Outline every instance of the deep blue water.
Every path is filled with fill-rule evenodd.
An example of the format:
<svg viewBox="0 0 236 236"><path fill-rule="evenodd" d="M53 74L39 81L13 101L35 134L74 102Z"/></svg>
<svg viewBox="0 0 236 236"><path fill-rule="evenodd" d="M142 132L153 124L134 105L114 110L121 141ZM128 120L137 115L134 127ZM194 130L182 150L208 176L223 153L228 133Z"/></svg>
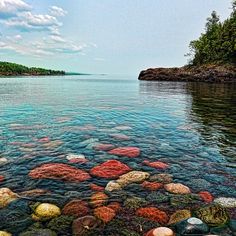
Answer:
<svg viewBox="0 0 236 236"><path fill-rule="evenodd" d="M7 187L18 193L27 190L42 188L50 189L56 196L39 197L39 201L46 201L57 202L60 206L64 205L72 191L77 192L80 198L88 199L91 195L90 182L105 186L109 180L92 178L89 182L77 183L71 183L54 180L34 180L28 177L29 171L43 163L60 162L69 164L66 155L70 153L77 154L84 154L89 161L84 164L70 164L81 169L88 171L93 167L109 159L117 159L127 164L134 170L143 170L151 174L164 172L172 174L175 182L179 182L189 186L194 193L201 191L209 191L215 196L236 196L236 188L235 184L236 174L235 168L236 152L236 85L180 83L170 82L151 82L139 81L135 78L100 76L70 76L66 77L12 78L0 78L0 157L6 158L8 162L0 165L0 174L6 179L0 183L0 187ZM106 152L93 150L93 140L92 145L84 146L82 142L91 138L96 139L94 143L105 143L112 144L116 147L131 146L140 147L141 155L136 158L130 158L111 156ZM142 164L145 159L152 161L161 161L169 164L169 169L162 171L153 169ZM126 191L132 195L144 197L149 193L145 190L129 189ZM44 137L48 138L55 143L46 147L41 143L37 141ZM116 136L121 134L128 136L127 140L119 140Z"/></svg>

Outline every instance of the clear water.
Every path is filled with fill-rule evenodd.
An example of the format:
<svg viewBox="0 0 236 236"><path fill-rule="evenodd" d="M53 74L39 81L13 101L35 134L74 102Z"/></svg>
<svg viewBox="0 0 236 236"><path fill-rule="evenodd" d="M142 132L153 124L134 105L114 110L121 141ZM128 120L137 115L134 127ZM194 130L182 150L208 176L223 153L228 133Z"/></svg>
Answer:
<svg viewBox="0 0 236 236"><path fill-rule="evenodd" d="M135 78L111 78L107 76L75 76L69 77L11 78L0 78L0 157L7 157L8 163L0 165L0 174L6 179L0 183L0 187L6 187L18 193L28 190L39 188L51 190L52 194L38 197L35 201L49 202L56 203L61 207L72 198L71 194L76 192L80 199L89 199L92 193L89 184L94 183L105 187L109 180L94 178L79 184L54 180L33 180L28 175L29 171L43 163L66 163L87 171L106 160L115 159L127 164L134 170L142 170L151 173L169 173L173 175L175 182L183 183L191 188L192 192L209 191L215 196L236 196L236 188L235 184L236 176L236 84L204 84L165 82L140 82ZM112 144L117 147L134 146L141 148L141 155L136 158L130 158L111 156L106 152L94 150L91 146L82 146L81 142L91 138L98 139L97 142ZM146 159L153 161L161 161L169 164L169 168L163 171L148 167L141 163ZM89 161L85 163L70 164L65 157L68 153L79 154L84 154ZM126 194L145 198L151 192L137 187L126 189ZM37 141L44 137L48 137L52 141L58 141L55 146L46 147ZM128 140L119 140L113 135L120 134L129 136ZM115 200L121 198L118 194L110 197ZM119 126L128 126L126 130L120 130Z"/></svg>

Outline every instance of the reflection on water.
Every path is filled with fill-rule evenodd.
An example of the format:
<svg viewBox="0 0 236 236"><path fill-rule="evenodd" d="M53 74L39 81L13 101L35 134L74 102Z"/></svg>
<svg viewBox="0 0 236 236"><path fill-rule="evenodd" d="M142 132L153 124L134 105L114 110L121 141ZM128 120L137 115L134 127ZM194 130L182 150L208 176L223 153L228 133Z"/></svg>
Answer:
<svg viewBox="0 0 236 236"><path fill-rule="evenodd" d="M148 82L132 80L122 80L94 77L75 77L5 78L0 80L0 187L6 187L19 194L24 191L40 189L39 194L31 195L23 200L8 206L0 210L0 230L5 229L16 234L27 229L33 223L30 215L32 211L28 206L37 201L57 204L61 208L72 199L80 199L89 203L88 210L89 214L93 214L93 208L90 203L91 196L95 193L94 184L103 189L111 179L94 176L80 183L66 180L58 180L60 173L54 173L53 178L43 178L34 179L29 173L36 168L43 165L56 163L68 165L90 173L91 169L109 160L118 160L133 170L144 171L151 175L163 173L172 175L173 182L184 184L188 186L194 194L204 191L208 191L216 197L220 196L231 197L236 195L235 175L235 134L236 122L235 85L222 85L167 82ZM122 209L116 217L125 222L131 217L135 220L133 208L128 210L126 200L133 197L140 197L148 206L157 207L170 215L176 210L183 208L182 204L190 204L185 207L192 209L200 204L199 200L190 199L188 203L177 199L172 194L168 195L168 203L160 204L156 199L159 194L167 193L163 187L156 192L151 191L149 186L138 183L133 183L114 193L106 192L108 199L104 205L118 201ZM140 149L140 155L134 158L112 155L108 151L116 147L136 147ZM115 235L116 223L100 227L97 235ZM67 154L84 155L87 160L70 160ZM136 235L144 235L133 226L129 225L126 230L136 231ZM160 161L156 169L146 163ZM57 235L71 235L71 227L62 233ZM19 223L14 225L10 219ZM236 213L231 213L232 218ZM40 226L45 227L46 223Z"/></svg>

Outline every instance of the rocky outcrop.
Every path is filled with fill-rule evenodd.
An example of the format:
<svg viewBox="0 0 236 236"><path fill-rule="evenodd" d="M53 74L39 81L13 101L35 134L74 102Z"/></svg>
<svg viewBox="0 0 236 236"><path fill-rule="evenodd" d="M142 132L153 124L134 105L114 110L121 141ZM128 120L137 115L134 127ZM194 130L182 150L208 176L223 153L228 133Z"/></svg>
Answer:
<svg viewBox="0 0 236 236"><path fill-rule="evenodd" d="M236 67L232 65L228 66L210 65L206 65L202 66L187 66L176 68L152 68L145 70L141 71L138 78L140 80L153 81L157 80L158 81L180 81L203 82L236 82Z"/></svg>

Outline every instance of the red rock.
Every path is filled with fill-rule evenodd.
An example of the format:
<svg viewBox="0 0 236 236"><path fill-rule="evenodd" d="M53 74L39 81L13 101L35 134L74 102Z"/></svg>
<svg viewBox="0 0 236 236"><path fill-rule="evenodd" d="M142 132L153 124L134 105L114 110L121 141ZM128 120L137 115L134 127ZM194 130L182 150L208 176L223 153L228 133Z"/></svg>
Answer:
<svg viewBox="0 0 236 236"><path fill-rule="evenodd" d="M91 185L90 183L90 188L91 190L100 192L105 190L105 188L103 187L92 183Z"/></svg>
<svg viewBox="0 0 236 236"><path fill-rule="evenodd" d="M3 182L5 179L3 175L0 175L0 182Z"/></svg>
<svg viewBox="0 0 236 236"><path fill-rule="evenodd" d="M90 170L90 174L98 177L107 178L116 178L123 174L124 174L131 170L128 166L124 164L119 161L115 160L109 160L95 167Z"/></svg>
<svg viewBox="0 0 236 236"><path fill-rule="evenodd" d="M37 141L39 142L43 142L41 143L48 142L50 141L50 138L48 137L42 137L44 138L41 138Z"/></svg>
<svg viewBox="0 0 236 236"><path fill-rule="evenodd" d="M214 197L207 191L202 191L198 193L200 197L201 197L204 202L209 203L213 201Z"/></svg>
<svg viewBox="0 0 236 236"><path fill-rule="evenodd" d="M62 214L66 215L70 215L75 217L79 217L86 216L88 214L89 210L88 205L85 201L77 200L73 200L66 204L62 210Z"/></svg>
<svg viewBox="0 0 236 236"><path fill-rule="evenodd" d="M124 156L132 158L138 157L140 154L140 149L136 147L119 147L121 148L117 148L113 149L107 153L114 155L120 156Z"/></svg>
<svg viewBox="0 0 236 236"><path fill-rule="evenodd" d="M110 144L99 144L95 146L94 145L94 149L98 151L108 151L114 148L114 145Z"/></svg>
<svg viewBox="0 0 236 236"><path fill-rule="evenodd" d="M121 204L118 202L112 202L110 203L106 206L112 209L117 213L121 208Z"/></svg>
<svg viewBox="0 0 236 236"><path fill-rule="evenodd" d="M142 187L147 189L151 191L155 191L163 187L163 184L161 183L153 182L145 181L141 184L142 186Z"/></svg>
<svg viewBox="0 0 236 236"><path fill-rule="evenodd" d="M68 181L77 182L81 182L87 180L91 178L89 174L88 173L84 171L68 165L67 164L57 163L47 163L49 164L44 164L30 171L29 175L31 178L38 179L54 179Z"/></svg>
<svg viewBox="0 0 236 236"><path fill-rule="evenodd" d="M145 208L140 208L136 211L136 215L142 217L146 218L150 220L155 221L161 224L166 224L168 221L168 216L165 212L158 209L154 207L143 207Z"/></svg>
<svg viewBox="0 0 236 236"><path fill-rule="evenodd" d="M86 163L89 161L87 159L77 158L72 158L74 159L70 159L69 162L70 163Z"/></svg>
<svg viewBox="0 0 236 236"><path fill-rule="evenodd" d="M159 169L165 169L169 167L169 165L165 163L159 161L153 162L151 162L147 160L143 161L143 164L147 165L147 166Z"/></svg>
<svg viewBox="0 0 236 236"><path fill-rule="evenodd" d="M114 210L108 207L104 206L100 207L99 207L94 210L94 215L105 223L107 223L112 220L115 216L116 214Z"/></svg>

